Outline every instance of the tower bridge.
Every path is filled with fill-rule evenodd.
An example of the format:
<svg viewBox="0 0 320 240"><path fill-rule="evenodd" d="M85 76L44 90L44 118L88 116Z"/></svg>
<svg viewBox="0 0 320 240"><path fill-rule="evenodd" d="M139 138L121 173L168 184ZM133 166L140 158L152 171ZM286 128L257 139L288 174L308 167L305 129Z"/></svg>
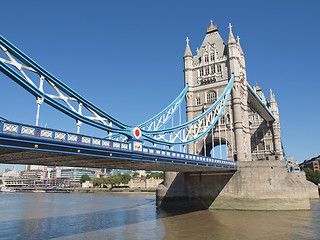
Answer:
<svg viewBox="0 0 320 240"><path fill-rule="evenodd" d="M270 90L270 101L267 100L259 87L252 87L247 80L245 56L241 46L239 37L234 38L231 24L229 24L229 36L226 44L223 40L216 26L211 22L201 46L193 56L188 37L184 57L184 71L185 87L175 100L151 119L135 126L128 125L113 117L69 87L62 81L46 70L6 39L0 35L0 50L5 57L0 57L0 71L36 98L37 107L36 122L33 126L0 118L0 162L4 163L118 168L131 169L166 170L164 183L157 190L158 205L164 206L168 205L207 208L271 209L276 199L278 209L305 209L310 207L304 186L305 180L303 174L295 176L288 174L284 163L279 161L283 158L280 130L280 117L274 94ZM74 119L77 126L77 133L67 132L39 127L40 107L45 103ZM108 137L85 136L80 133L81 124L87 124L105 131ZM181 120L181 102L186 99L186 109L187 121L174 125L172 119L175 114ZM225 145L226 157L222 159L222 145ZM214 149L220 146L220 154L218 159ZM175 146L181 146L180 151L175 151ZM286 203L289 198L291 203Z"/></svg>

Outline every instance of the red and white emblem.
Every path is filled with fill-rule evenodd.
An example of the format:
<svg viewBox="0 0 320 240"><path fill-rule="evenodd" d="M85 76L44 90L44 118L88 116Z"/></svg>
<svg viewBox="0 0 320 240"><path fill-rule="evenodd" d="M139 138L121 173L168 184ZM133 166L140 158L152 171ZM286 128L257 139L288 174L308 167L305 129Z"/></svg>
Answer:
<svg viewBox="0 0 320 240"><path fill-rule="evenodd" d="M141 135L141 131L140 128L136 127L134 127L132 131L134 136L136 139L140 139Z"/></svg>

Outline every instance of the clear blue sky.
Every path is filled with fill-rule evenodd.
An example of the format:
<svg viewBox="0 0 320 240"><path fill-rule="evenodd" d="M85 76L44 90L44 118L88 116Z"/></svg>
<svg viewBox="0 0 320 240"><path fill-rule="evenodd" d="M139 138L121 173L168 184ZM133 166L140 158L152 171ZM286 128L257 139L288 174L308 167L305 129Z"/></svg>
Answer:
<svg viewBox="0 0 320 240"><path fill-rule="evenodd" d="M282 138L286 154L293 155L299 162L320 154L318 122L320 118L319 97L320 78L318 74L320 49L319 45L320 1L147 1L13 1L1 1L1 34L46 69L83 96L123 122L133 125L138 124L153 116L171 102L183 88L183 56L188 35L193 54L201 44L211 20L216 24L222 37L227 41L228 33L228 22L232 23L234 36L239 35L241 44L246 56L248 81L253 85L259 84L269 99L269 89L273 88L280 111ZM36 105L35 99L22 88L0 73L1 88L0 101L0 115L12 121L35 124ZM76 131L74 120L70 119L48 106L41 105L40 125L70 131ZM92 135L101 135L102 133L84 125L81 132Z"/></svg>

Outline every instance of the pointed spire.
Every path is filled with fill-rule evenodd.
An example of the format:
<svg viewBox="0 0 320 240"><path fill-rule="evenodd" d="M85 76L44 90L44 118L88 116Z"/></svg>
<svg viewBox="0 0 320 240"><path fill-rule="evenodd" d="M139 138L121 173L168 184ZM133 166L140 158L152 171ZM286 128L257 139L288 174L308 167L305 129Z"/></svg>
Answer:
<svg viewBox="0 0 320 240"><path fill-rule="evenodd" d="M185 51L184 57L191 56L192 57L193 56L191 50L189 46L189 38L187 37L186 41L187 43Z"/></svg>
<svg viewBox="0 0 320 240"><path fill-rule="evenodd" d="M275 103L276 102L274 93L273 92L271 88L270 91L270 103Z"/></svg>
<svg viewBox="0 0 320 240"><path fill-rule="evenodd" d="M239 49L241 55L242 53L244 56L244 53L240 44L240 38L237 34L237 40L236 38Z"/></svg>
<svg viewBox="0 0 320 240"><path fill-rule="evenodd" d="M270 88L270 98L269 102L270 108L272 112L275 116L277 121L279 122L279 111L277 103L275 99L275 95Z"/></svg>
<svg viewBox="0 0 320 240"><path fill-rule="evenodd" d="M236 42L236 41L232 32L232 27L231 23L229 23L229 27L228 27L230 30L229 34L228 43L226 44L235 44Z"/></svg>

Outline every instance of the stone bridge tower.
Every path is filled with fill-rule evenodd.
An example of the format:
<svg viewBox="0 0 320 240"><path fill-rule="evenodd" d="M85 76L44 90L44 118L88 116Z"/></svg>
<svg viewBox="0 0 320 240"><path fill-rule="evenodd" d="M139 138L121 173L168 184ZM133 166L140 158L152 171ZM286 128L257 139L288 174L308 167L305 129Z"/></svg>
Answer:
<svg viewBox="0 0 320 240"><path fill-rule="evenodd" d="M226 153L229 160L233 159L238 161L236 172L207 173L197 172L193 173L185 172L165 172L164 182L157 188L157 205L163 208L174 209L184 208L191 209L208 209L277 210L310 209L309 195L306 189L307 182L303 173L288 173L285 163L281 161L251 161L255 160L281 160L283 156L281 143L279 113L274 94L270 91L270 101L267 101L259 86L253 87L248 83L246 73L245 57L239 42L239 38L235 39L233 34L231 25L227 44L225 44L216 27L211 23L201 46L193 57L189 44L188 37L184 58L184 64L185 84L189 84L189 91L186 97L187 107L187 121L191 120L199 115L211 105L224 90L233 72L235 77L232 92L223 114L220 118L219 123L212 132L208 133L206 137L193 144L188 145L188 151L192 153L209 155L213 145L228 144L228 149ZM313 186L312 192L316 193L317 189Z"/></svg>
<svg viewBox="0 0 320 240"><path fill-rule="evenodd" d="M214 130L209 133L206 138L188 146L189 153L201 154L209 156L212 148L219 145L227 145L226 155L229 160L246 161L268 159L282 159L282 153L278 107L273 94L271 92L270 102L267 102L259 87L253 89L270 108L275 117L274 121L265 121L249 103L248 89L250 85L247 80L245 60L245 56L240 44L238 36L236 40L233 34L231 24L229 24L229 37L226 45L220 35L216 26L211 21L211 25L207 30L206 35L200 48L194 57L191 51L188 37L184 57L184 67L185 85L189 84L189 91L186 97L187 107L186 112L188 121L199 115L209 107L219 96L225 88L233 72L235 77L231 97L228 102L224 112Z"/></svg>

